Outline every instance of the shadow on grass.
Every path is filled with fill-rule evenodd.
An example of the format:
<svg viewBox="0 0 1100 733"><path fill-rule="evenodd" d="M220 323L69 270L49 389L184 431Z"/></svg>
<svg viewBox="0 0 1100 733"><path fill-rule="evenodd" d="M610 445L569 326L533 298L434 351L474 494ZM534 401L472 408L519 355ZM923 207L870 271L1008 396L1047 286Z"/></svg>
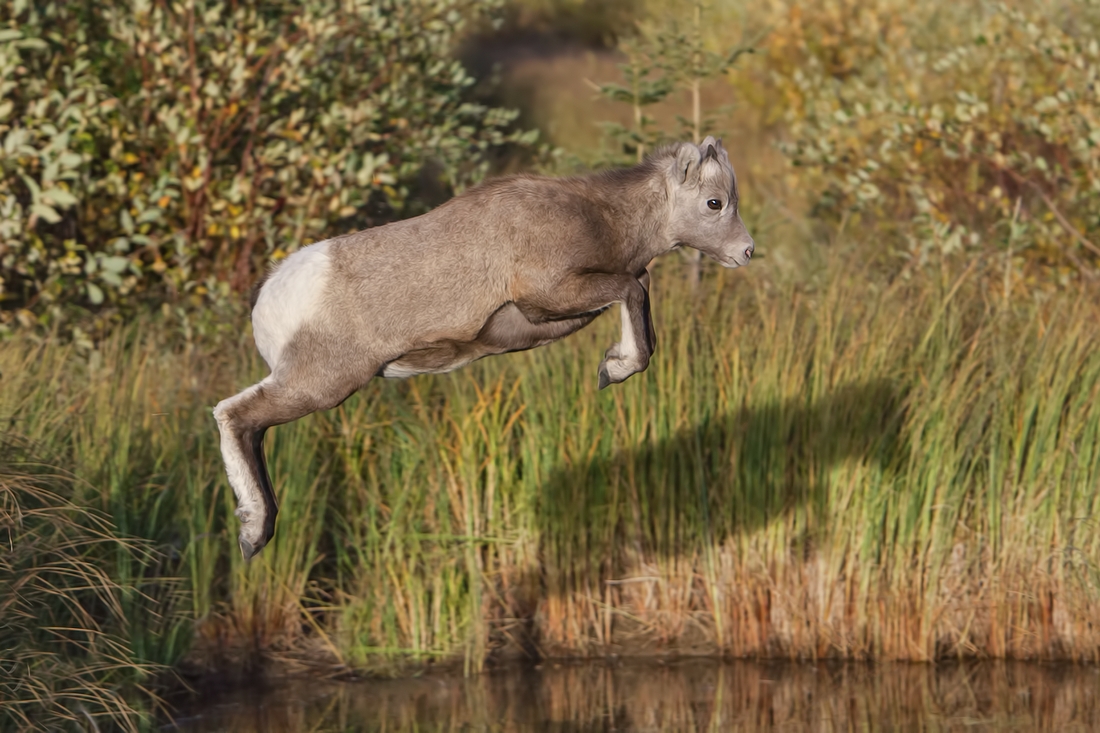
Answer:
<svg viewBox="0 0 1100 733"><path fill-rule="evenodd" d="M785 522L784 538L792 552L806 552L829 531L836 509L829 507L830 473L850 461L863 463L868 479L889 482L897 464L909 454L904 431L904 397L896 383L884 379L842 386L815 399L798 397L780 401L753 402L734 412L701 417L698 424L659 439L558 470L541 487L539 519L542 541L541 594L553 596L584 588L595 590L608 581L638 572L636 558L647 560L699 557L705 547L768 527L777 520Z"/></svg>

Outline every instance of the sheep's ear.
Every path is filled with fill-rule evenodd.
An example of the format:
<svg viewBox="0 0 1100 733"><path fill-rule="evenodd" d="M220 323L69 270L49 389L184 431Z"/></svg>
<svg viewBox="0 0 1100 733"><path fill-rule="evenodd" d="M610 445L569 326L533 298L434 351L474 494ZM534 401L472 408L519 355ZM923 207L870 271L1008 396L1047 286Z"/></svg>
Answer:
<svg viewBox="0 0 1100 733"><path fill-rule="evenodd" d="M702 161L701 150L693 144L687 143L682 143L678 149L675 162L676 166L676 172L681 183L687 184L695 182L699 177L699 169Z"/></svg>

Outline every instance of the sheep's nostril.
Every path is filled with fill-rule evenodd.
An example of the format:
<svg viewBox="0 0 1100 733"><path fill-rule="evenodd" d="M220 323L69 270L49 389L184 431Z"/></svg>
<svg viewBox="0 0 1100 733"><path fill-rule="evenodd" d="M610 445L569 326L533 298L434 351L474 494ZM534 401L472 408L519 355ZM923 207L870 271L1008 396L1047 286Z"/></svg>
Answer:
<svg viewBox="0 0 1100 733"><path fill-rule="evenodd" d="M751 247L746 248L744 252L746 258L749 259L752 257L754 251L754 247L749 246Z"/></svg>

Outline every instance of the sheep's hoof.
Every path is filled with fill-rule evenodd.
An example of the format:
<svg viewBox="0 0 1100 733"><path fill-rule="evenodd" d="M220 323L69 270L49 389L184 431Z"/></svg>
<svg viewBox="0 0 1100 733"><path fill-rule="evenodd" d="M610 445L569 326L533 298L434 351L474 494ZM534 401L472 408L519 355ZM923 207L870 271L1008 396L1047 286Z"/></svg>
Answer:
<svg viewBox="0 0 1100 733"><path fill-rule="evenodd" d="M267 544L267 539L262 539L254 544L242 535L238 539L240 549L244 560L249 561L257 555Z"/></svg>
<svg viewBox="0 0 1100 733"><path fill-rule="evenodd" d="M239 545L243 558L246 562L252 559L258 551L253 546L250 542L242 538L239 538Z"/></svg>
<svg viewBox="0 0 1100 733"><path fill-rule="evenodd" d="M601 390L612 384L622 383L633 375L645 370L647 363L629 359L621 358L608 358L601 362L599 369L599 389Z"/></svg>

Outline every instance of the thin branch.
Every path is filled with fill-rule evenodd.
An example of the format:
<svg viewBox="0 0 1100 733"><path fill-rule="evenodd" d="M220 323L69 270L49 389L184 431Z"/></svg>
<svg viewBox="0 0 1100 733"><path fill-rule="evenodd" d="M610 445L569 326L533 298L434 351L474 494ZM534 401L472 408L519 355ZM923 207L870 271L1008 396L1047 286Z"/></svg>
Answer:
<svg viewBox="0 0 1100 733"><path fill-rule="evenodd" d="M1030 181L1027 181L1036 191L1063 228L1080 244L1094 254L1100 257L1100 248L1095 245L1083 236L1066 218L1055 205L1048 195L1036 184Z"/></svg>

